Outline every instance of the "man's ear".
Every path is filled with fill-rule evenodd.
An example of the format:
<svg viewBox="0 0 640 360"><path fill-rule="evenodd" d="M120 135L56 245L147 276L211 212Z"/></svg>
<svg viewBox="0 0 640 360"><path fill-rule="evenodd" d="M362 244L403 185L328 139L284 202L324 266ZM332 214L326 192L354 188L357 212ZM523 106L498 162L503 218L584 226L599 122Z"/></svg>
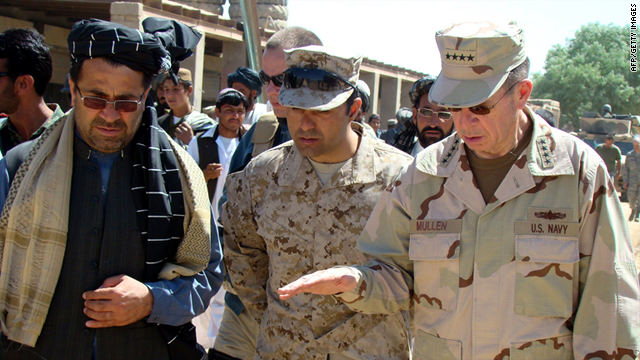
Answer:
<svg viewBox="0 0 640 360"><path fill-rule="evenodd" d="M251 99L255 99L257 96L257 92L256 90L252 90L250 93L251 95Z"/></svg>
<svg viewBox="0 0 640 360"><path fill-rule="evenodd" d="M187 95L189 98L192 94L194 89L192 85L191 84L187 90Z"/></svg>
<svg viewBox="0 0 640 360"><path fill-rule="evenodd" d="M357 118L358 112L360 109L362 105L362 100L359 98L355 98L354 101L349 110L349 121L353 121Z"/></svg>
<svg viewBox="0 0 640 360"><path fill-rule="evenodd" d="M415 125L417 126L417 121L418 109L414 106L412 109L412 118ZM401 125L400 123L399 125Z"/></svg>
<svg viewBox="0 0 640 360"><path fill-rule="evenodd" d="M69 85L71 100L71 104L73 104L75 103L76 91L75 93L76 86L74 82L70 77L68 80L69 81Z"/></svg>
<svg viewBox="0 0 640 360"><path fill-rule="evenodd" d="M516 97L517 105L517 109L522 109L525 107L528 100L531 94L533 86L531 79L523 79L516 87L516 91L517 99Z"/></svg>
<svg viewBox="0 0 640 360"><path fill-rule="evenodd" d="M34 78L30 75L19 75L16 79L14 83L14 91L20 95L26 94L34 85Z"/></svg>

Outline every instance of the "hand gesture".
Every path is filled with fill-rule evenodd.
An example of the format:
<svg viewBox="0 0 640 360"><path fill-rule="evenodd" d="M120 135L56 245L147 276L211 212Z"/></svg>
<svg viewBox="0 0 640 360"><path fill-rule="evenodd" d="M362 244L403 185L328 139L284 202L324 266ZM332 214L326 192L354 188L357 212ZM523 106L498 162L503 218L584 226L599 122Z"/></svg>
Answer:
<svg viewBox="0 0 640 360"><path fill-rule="evenodd" d="M193 130L189 124L186 121L181 123L176 127L174 135L183 142L183 143L188 145L193 138L194 134Z"/></svg>
<svg viewBox="0 0 640 360"><path fill-rule="evenodd" d="M217 163L212 163L207 165L207 166L203 171L204 176L206 181L207 181L218 178L221 174L223 169L222 165Z"/></svg>
<svg viewBox="0 0 640 360"><path fill-rule="evenodd" d="M135 322L147 316L151 313L153 307L154 301L153 295L148 287L144 284L126 275L120 275L107 278L97 290L82 293L85 300L84 314L92 320L87 321L85 325L90 328L102 328L116 326L124 326Z"/></svg>
<svg viewBox="0 0 640 360"><path fill-rule="evenodd" d="M278 292L280 299L285 300L301 293L310 293L322 295L331 295L339 293L352 291L356 286L359 280L358 276L354 271L347 267L340 267L323 270L307 275L303 276L297 280L279 289Z"/></svg>

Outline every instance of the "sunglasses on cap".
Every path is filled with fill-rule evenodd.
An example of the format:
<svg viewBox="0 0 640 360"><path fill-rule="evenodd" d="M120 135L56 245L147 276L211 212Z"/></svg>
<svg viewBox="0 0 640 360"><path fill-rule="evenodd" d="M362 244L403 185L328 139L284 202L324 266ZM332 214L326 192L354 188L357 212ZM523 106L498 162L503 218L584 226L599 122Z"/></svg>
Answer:
<svg viewBox="0 0 640 360"><path fill-rule="evenodd" d="M79 88L76 87L85 107L96 110L102 110L106 108L108 104L112 104L115 110L119 112L124 112L124 113L137 111L138 107L142 102L142 98L144 97L144 93L139 100L123 100L109 101L105 99L97 97L89 96L83 96Z"/></svg>
<svg viewBox="0 0 640 360"><path fill-rule="evenodd" d="M270 76L265 73L264 70L260 70L259 75L261 82L265 85L269 85L270 82L274 82L273 83L276 87L280 87L282 86L283 78L283 74L281 74L274 76Z"/></svg>
<svg viewBox="0 0 640 360"><path fill-rule="evenodd" d="M514 86L518 84L520 82L516 82L518 83L513 84L494 105L488 106L478 105L471 107L468 108L471 112L477 115L488 115L491 111L492 109L496 107L501 100L508 94L509 94L514 87ZM458 112L462 110L462 108L456 108L446 107L447 110L451 112Z"/></svg>
<svg viewBox="0 0 640 360"><path fill-rule="evenodd" d="M427 118L431 118L436 113L438 118L444 120L450 120L452 116L451 112L436 112L428 108L419 108L418 110L418 114L422 116Z"/></svg>
<svg viewBox="0 0 640 360"><path fill-rule="evenodd" d="M356 90L355 86L339 76L328 71L320 69L294 68L289 68L283 72L283 87L290 89L297 89L303 87L316 91L325 91L348 90L352 89Z"/></svg>

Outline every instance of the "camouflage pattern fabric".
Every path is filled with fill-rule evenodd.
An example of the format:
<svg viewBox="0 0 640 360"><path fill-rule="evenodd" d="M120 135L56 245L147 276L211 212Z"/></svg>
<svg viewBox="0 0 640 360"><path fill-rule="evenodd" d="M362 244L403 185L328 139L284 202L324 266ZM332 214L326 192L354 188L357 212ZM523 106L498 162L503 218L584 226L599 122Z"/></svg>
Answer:
<svg viewBox="0 0 640 360"><path fill-rule="evenodd" d="M494 360L521 359L635 359L640 345L640 309L637 273L630 236L614 186L600 157L582 141L553 128L535 114L532 142L511 168L490 202L486 205L475 182L461 139L455 134L423 151L382 197L359 240L359 249L379 259L365 266L352 267L361 276L356 290L338 296L353 309L371 313L391 313L414 305L416 330L413 353L414 359L455 359ZM534 116L527 107L529 119Z"/></svg>
<svg viewBox="0 0 640 360"><path fill-rule="evenodd" d="M359 76L359 71L362 61L362 57L321 46L312 45L304 47L285 50L286 62L288 68L322 69L340 77L344 80L355 86ZM330 110L344 103L353 92L353 88L333 90L313 90L304 86L292 89L285 85L280 89L278 101L282 106L292 107L320 111Z"/></svg>
<svg viewBox="0 0 640 360"><path fill-rule="evenodd" d="M307 158L302 156L291 141L269 150L254 158L243 171L229 175L227 180L228 200L224 207L222 220L224 228L225 261L233 286L246 308L260 324L255 359L327 359L327 354L334 353L353 359L409 359L409 351L406 324L401 313L390 315L369 315L355 312L333 297L307 294L284 301L280 300L276 289L308 273L337 265L363 264L371 259L356 250L356 241L378 199L394 178L411 159L405 154L373 138L365 132L355 155L323 186Z"/></svg>
<svg viewBox="0 0 640 360"><path fill-rule="evenodd" d="M627 193L630 205L632 209L640 210L640 203L637 203L640 190L640 153L637 153L633 150L626 154L625 164L622 170L623 174L623 178L624 182L629 184L628 186ZM632 205L636 205L635 207Z"/></svg>

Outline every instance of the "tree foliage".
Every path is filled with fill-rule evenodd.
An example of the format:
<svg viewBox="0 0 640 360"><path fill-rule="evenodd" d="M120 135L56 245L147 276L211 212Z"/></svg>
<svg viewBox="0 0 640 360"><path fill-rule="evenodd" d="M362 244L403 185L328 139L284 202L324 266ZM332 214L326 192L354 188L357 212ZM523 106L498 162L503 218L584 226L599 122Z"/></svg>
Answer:
<svg viewBox="0 0 640 360"><path fill-rule="evenodd" d="M547 55L543 73L536 73L532 76L534 84L532 98L554 99L560 102L562 114L561 124L572 121L577 130L578 118L586 111L595 111L600 112L604 104L611 104L614 113L621 114L628 113L640 115L640 75L630 71L630 26L602 25L598 23L591 23L582 27L575 34L575 39L569 39L564 46L554 45Z"/></svg>

